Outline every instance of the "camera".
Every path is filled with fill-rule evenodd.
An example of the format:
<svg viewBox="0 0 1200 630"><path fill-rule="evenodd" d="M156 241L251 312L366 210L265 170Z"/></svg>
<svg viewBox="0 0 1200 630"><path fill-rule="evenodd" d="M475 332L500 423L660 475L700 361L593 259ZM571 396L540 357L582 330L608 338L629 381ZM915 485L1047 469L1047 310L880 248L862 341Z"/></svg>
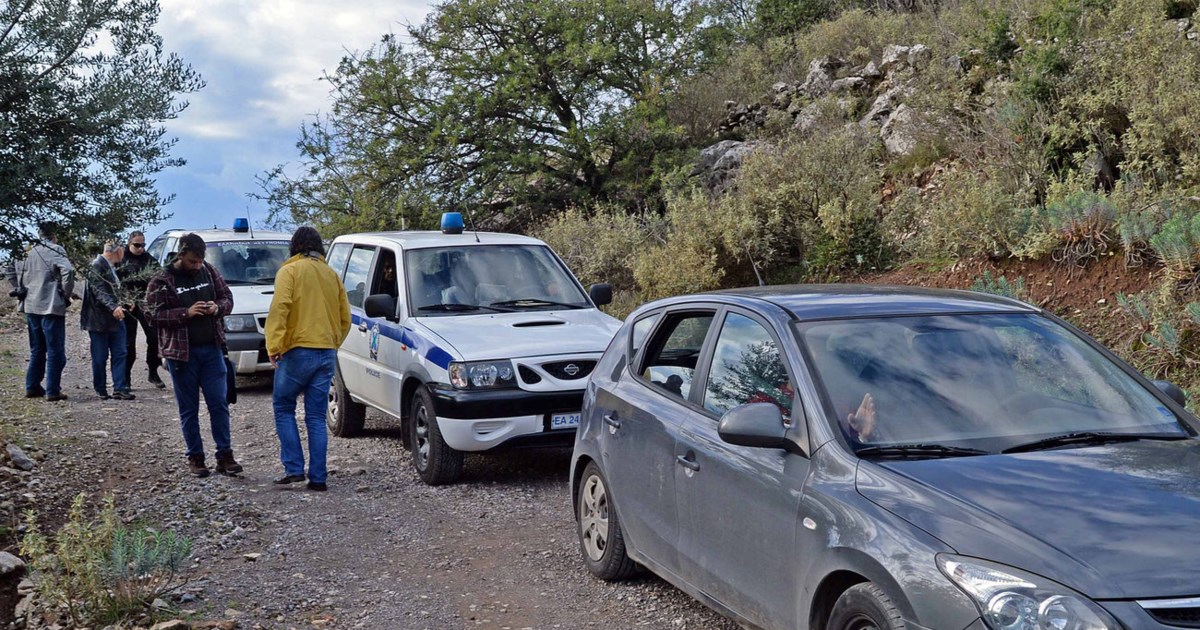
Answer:
<svg viewBox="0 0 1200 630"><path fill-rule="evenodd" d="M28 288L21 286L9 292L8 295L22 301L27 297L28 293Z"/></svg>

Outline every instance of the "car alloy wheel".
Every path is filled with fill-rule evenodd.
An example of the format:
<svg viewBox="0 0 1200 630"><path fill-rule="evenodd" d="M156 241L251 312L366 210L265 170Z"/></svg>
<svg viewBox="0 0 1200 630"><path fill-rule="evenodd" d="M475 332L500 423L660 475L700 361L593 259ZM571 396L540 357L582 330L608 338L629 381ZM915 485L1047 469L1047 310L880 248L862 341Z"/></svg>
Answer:
<svg viewBox="0 0 1200 630"><path fill-rule="evenodd" d="M606 488L602 479L597 475L587 477L581 489L579 522L581 541L586 554L594 562L600 562L603 558L609 542L609 506Z"/></svg>
<svg viewBox="0 0 1200 630"><path fill-rule="evenodd" d="M429 426L429 415L428 408L424 405L418 405L414 410L412 421L414 434L413 451L414 462L418 470L424 470L428 468L430 455Z"/></svg>
<svg viewBox="0 0 1200 630"><path fill-rule="evenodd" d="M354 402L351 398L339 369L335 368L335 372L329 388L326 422L329 432L335 436L342 437L353 437L359 435L362 431L365 423L366 409L365 404Z"/></svg>
<svg viewBox="0 0 1200 630"><path fill-rule="evenodd" d="M431 395L425 388L420 388L414 395L409 418L409 425L411 429L410 440L412 447L412 462L421 480L430 485L441 485L456 482L461 476L464 468L465 454L450 447L442 437L439 427L434 405Z"/></svg>

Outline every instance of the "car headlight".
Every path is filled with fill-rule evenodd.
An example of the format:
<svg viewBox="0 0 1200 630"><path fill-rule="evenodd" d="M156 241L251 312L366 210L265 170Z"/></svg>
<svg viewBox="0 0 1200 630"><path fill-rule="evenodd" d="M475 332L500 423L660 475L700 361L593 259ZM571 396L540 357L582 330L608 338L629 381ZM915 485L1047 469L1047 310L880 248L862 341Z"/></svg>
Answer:
<svg viewBox="0 0 1200 630"><path fill-rule="evenodd" d="M1006 566L977 559L939 553L937 560L939 568L957 586L975 601L988 628L992 630L1119 630L1119 626L1108 613L1085 597L1055 582Z"/></svg>
<svg viewBox="0 0 1200 630"><path fill-rule="evenodd" d="M255 319L252 315L228 315L224 317L224 327L227 332L250 332L258 330Z"/></svg>
<svg viewBox="0 0 1200 630"><path fill-rule="evenodd" d="M479 362L452 362L449 367L449 376L451 385L457 389L487 389L511 387L516 385L515 373L510 361L481 361Z"/></svg>

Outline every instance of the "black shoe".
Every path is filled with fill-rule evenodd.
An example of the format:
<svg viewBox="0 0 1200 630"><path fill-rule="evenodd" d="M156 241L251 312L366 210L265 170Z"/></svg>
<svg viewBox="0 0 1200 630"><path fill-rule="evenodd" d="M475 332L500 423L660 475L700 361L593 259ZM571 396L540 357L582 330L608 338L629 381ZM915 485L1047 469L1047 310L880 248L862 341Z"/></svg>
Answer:
<svg viewBox="0 0 1200 630"><path fill-rule="evenodd" d="M97 390L96 393L98 397L102 400L109 400L111 397L107 391L103 391Z"/></svg>
<svg viewBox="0 0 1200 630"><path fill-rule="evenodd" d="M166 386L164 382L160 377L157 372L157 368L153 368L149 370L148 381L158 389L165 389Z"/></svg>
<svg viewBox="0 0 1200 630"><path fill-rule="evenodd" d="M38 398L43 397L47 394L44 389L40 387L35 388L26 390L25 395L26 398Z"/></svg>
<svg viewBox="0 0 1200 630"><path fill-rule="evenodd" d="M302 474L298 475L287 475L281 478L274 480L274 484L282 485L287 484L297 483L305 481L306 477Z"/></svg>
<svg viewBox="0 0 1200 630"><path fill-rule="evenodd" d="M123 400L132 400L136 399L136 396L130 392L125 390L116 390L112 395L112 399Z"/></svg>
<svg viewBox="0 0 1200 630"><path fill-rule="evenodd" d="M322 492L327 490L327 483L322 483L310 482L305 485L309 490Z"/></svg>
<svg viewBox="0 0 1200 630"><path fill-rule="evenodd" d="M68 395L61 393L57 394L45 396L45 400L52 402L64 401L68 399Z"/></svg>

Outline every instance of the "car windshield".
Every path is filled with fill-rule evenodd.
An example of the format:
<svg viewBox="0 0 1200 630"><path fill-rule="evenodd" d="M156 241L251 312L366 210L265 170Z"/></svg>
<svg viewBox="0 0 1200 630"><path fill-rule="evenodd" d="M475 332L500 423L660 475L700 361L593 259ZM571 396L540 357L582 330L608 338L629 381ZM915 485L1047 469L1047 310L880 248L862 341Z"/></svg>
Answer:
<svg viewBox="0 0 1200 630"><path fill-rule="evenodd" d="M282 263L289 257L290 245L286 240L262 240L260 241L220 241L207 243L206 260L216 268L230 285L260 284L273 285L275 275Z"/></svg>
<svg viewBox="0 0 1200 630"><path fill-rule="evenodd" d="M856 447L888 445L953 446L996 452L1009 448L1031 450L1032 443L1051 438L1081 443L1080 433L1092 438L1133 434L1157 437L1182 437L1188 434L1175 414L1123 370L1070 331L1044 317L1032 314L905 317L814 322L800 325L800 337L816 377L824 391L826 409Z"/></svg>
<svg viewBox="0 0 1200 630"><path fill-rule="evenodd" d="M481 245L409 250L405 252L405 268L412 310L420 316L454 315L516 310L551 310L567 308L587 308L591 305L575 280L547 247L532 245Z"/></svg>

